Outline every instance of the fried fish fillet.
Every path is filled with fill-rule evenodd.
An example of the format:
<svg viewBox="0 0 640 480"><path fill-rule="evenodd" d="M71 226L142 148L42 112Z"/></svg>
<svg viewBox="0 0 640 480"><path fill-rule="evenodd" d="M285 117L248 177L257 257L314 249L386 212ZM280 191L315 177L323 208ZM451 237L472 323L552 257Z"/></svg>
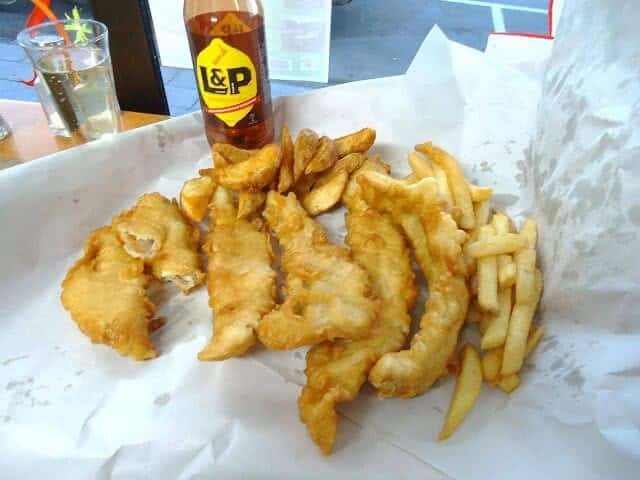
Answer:
<svg viewBox="0 0 640 480"><path fill-rule="evenodd" d="M379 306L375 300L367 273L350 258L348 250L331 244L321 226L310 217L292 193L285 197L271 190L268 195L264 216L278 239L283 251L281 268L286 275L284 303L263 318L258 327L258 335L261 342L271 349L281 350L294 348L336 338L361 338L367 334L377 314Z"/></svg>
<svg viewBox="0 0 640 480"><path fill-rule="evenodd" d="M454 354L459 333L465 319L469 300L462 249L467 235L457 228L456 222L443 210L441 201L428 194L412 203L406 201L412 197L411 188L424 182L435 183L433 179L424 179L412 185L384 178L369 172L359 177L365 200L371 205L383 211L390 213L396 222L402 225L414 248L426 248L423 252L415 252L427 280L429 295L418 333L413 338L409 349L393 353L387 353L378 360L369 375L369 380L378 390L378 395L382 397L412 397L425 391L446 372L447 364ZM405 221L408 215L420 217L420 223Z"/></svg>
<svg viewBox="0 0 640 480"><path fill-rule="evenodd" d="M257 341L255 331L263 316L274 308L276 293L276 274L272 267L273 258L269 234L255 222L237 218L237 209L229 193L224 188L219 187L213 197L210 226L210 231L204 248L209 257L208 276L209 303L214 312L214 333L210 342L198 355L199 360L222 360L245 353Z"/></svg>
<svg viewBox="0 0 640 480"><path fill-rule="evenodd" d="M350 193L346 201L348 212L346 216L347 235L346 240L350 247L354 260L369 273L374 291L382 301L381 311L368 337L357 340L338 339L333 342L326 342L313 346L307 354L307 382L298 401L301 420L306 424L311 436L325 454L330 454L335 440L338 417L335 410L337 402L349 401L355 397L367 378L369 371L380 357L389 352L399 351L404 347L412 320L408 312L415 302L416 292L409 252L403 236L388 215L369 208L360 197L356 171L350 182ZM376 165L370 162L364 165L361 170L377 169Z"/></svg>
<svg viewBox="0 0 640 480"><path fill-rule="evenodd" d="M84 255L68 272L62 284L61 300L64 307L68 310L82 332L90 338L92 342L109 345L122 355L138 360L154 358L157 354L149 335L150 322L155 310L154 306L145 294L145 289L150 279L144 272L144 262L128 255L117 235L110 227L103 227L91 233L85 245Z"/></svg>
<svg viewBox="0 0 640 480"><path fill-rule="evenodd" d="M150 267L154 277L163 281L171 281L186 294L205 280L198 251L199 231L183 215L175 201L172 202L158 193L151 193L141 196L133 208L114 218L112 225L122 241L126 252L137 258L143 258Z"/></svg>

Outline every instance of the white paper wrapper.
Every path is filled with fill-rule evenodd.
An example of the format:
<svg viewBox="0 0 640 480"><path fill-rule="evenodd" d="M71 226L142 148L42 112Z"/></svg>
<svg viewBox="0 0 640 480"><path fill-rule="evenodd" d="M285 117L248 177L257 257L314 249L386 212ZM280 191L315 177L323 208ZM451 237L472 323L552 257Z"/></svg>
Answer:
<svg viewBox="0 0 640 480"><path fill-rule="evenodd" d="M307 126L334 136L367 125L378 129L377 149L398 175L407 173L406 156L415 143L431 139L457 155L471 179L497 189L496 204L518 219L525 212L540 221L540 255L547 283L539 318L548 333L526 368L520 389L510 397L485 387L475 408L452 438L443 444L435 441L453 389L452 380L442 381L425 395L409 400L378 400L368 386L354 402L343 405L335 454L323 458L298 420L296 401L303 381L304 351L271 353L259 348L243 358L217 363L199 363L195 356L211 335L211 317L204 288L186 298L169 287L157 300L169 323L153 336L162 356L140 364L121 357L107 347L90 345L59 304L60 283L68 267L78 258L87 235L148 190L176 196L183 181L211 163L199 116L195 114L136 130L0 172L0 320L0 470L5 478L32 478L54 474L56 478L460 478L633 478L640 464L640 367L637 313L639 259L634 253L640 219L638 168L633 162L640 146L637 72L631 59L639 53L640 44L630 42L639 16L630 10L624 17L565 12L565 36L556 43L541 93L536 77L491 62L482 54L447 41L438 29L431 32L406 76L348 84L276 102L277 120L286 118L293 132ZM341 211L322 217L334 241L342 241L344 230ZM575 46L587 31L594 35L588 53ZM604 0L590 0L593 9L605 9Z"/></svg>

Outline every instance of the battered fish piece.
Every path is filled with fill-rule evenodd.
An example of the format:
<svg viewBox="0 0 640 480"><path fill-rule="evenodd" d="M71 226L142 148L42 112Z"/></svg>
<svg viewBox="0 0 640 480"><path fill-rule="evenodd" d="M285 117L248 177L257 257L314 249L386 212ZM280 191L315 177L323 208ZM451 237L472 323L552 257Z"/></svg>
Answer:
<svg viewBox="0 0 640 480"><path fill-rule="evenodd" d="M341 339L316 345L310 349L307 355L307 382L298 401L301 420L305 423L312 437L324 454L330 454L334 444L338 419L335 409L337 402L348 401L355 398L374 364L384 354L401 350L405 345L411 322L409 311L415 302L416 291L408 248L402 235L389 216L368 207L360 197L360 188L356 179L358 171L349 182L350 195L346 199L348 210L346 217L347 235L346 240L350 247L354 260L368 272L375 293L382 301L381 311L371 330L370 335L363 339L350 341ZM359 171L373 169L384 171L382 166L369 162Z"/></svg>
<svg viewBox="0 0 640 480"><path fill-rule="evenodd" d="M331 244L321 226L310 217L292 193L285 197L271 190L268 195L264 215L271 229L277 237L283 250L282 261L282 271L286 274L285 289L285 302L263 318L258 327L258 337L270 349L285 350L336 338L361 338L367 335L380 307L374 298L368 277L364 269L351 260L348 250Z"/></svg>
<svg viewBox="0 0 640 480"><path fill-rule="evenodd" d="M237 218L237 209L229 193L220 186L214 195L211 214L210 231L204 249L209 256L208 271L208 281L209 303L214 313L214 333L210 342L198 355L199 360L222 360L245 353L257 341L255 330L264 315L274 309L276 293L276 274L272 267L273 258L269 233L257 226L257 222Z"/></svg>
<svg viewBox="0 0 640 480"><path fill-rule="evenodd" d="M469 293L467 288L462 247L466 237L449 214L443 210L441 201L425 195L421 202L407 203L403 201L411 197L410 189L424 182L435 182L430 179L424 179L410 186L403 182L378 178L372 173L364 173L359 179L365 200L373 206L392 215L395 221L402 226L415 248L422 240L426 239L426 252L415 252L428 283L429 295L418 333L413 337L410 348L396 353L387 353L378 360L369 375L369 381L377 388L379 397L412 397L424 392L439 378L447 373L447 365L454 354L459 333L465 319L469 302ZM419 215L422 225L406 222L407 215ZM393 196L397 199L394 205Z"/></svg>
<svg viewBox="0 0 640 480"><path fill-rule="evenodd" d="M150 322L155 310L154 306L144 293L150 277L144 274L144 262L128 255L116 233L109 227L103 227L91 233L85 245L84 255L68 272L62 284L61 300L64 308L68 310L82 332L90 338L92 342L109 345L122 355L138 360L144 360L156 357L157 353L149 336Z"/></svg>
<svg viewBox="0 0 640 480"><path fill-rule="evenodd" d="M142 195L134 207L114 218L112 225L122 241L126 252L137 258L143 258L150 267L154 277L160 280L172 282L186 294L204 281L205 274L202 270L201 261L198 251L199 231L183 215L175 201L171 201L158 193Z"/></svg>

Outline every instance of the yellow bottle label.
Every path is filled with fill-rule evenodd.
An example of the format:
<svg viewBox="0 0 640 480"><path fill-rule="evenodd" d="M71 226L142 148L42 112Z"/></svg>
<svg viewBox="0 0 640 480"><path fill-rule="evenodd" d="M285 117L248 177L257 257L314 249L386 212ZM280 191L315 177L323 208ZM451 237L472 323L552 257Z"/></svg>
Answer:
<svg viewBox="0 0 640 480"><path fill-rule="evenodd" d="M214 114L228 126L233 127L247 115L258 101L258 82L255 66L250 57L240 50L229 45L220 38L214 38L207 47L198 54L196 64L196 76L202 99L210 113Z"/></svg>

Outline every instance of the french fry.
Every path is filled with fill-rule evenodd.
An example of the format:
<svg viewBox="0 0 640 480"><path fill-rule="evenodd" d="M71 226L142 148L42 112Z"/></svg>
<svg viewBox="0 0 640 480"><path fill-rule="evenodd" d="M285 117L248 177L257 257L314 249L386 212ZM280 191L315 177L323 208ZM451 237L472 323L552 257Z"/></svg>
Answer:
<svg viewBox="0 0 640 480"><path fill-rule="evenodd" d="M481 228L488 223L491 211L490 200L485 200L474 204L474 212L476 220L476 224L469 234L469 239L474 241L478 239L479 233ZM475 273L477 269L477 262L475 258L470 256L465 249L464 256L469 274Z"/></svg>
<svg viewBox="0 0 640 480"><path fill-rule="evenodd" d="M482 335L481 348L485 350L498 347L503 345L507 335L512 304L512 288L501 290L498 294L498 313L490 316L490 320L486 332Z"/></svg>
<svg viewBox="0 0 640 480"><path fill-rule="evenodd" d="M220 168L216 168L214 172L214 180L220 185L230 190L239 191L251 189L260 189L269 185L276 175L281 160L280 147L274 144L269 144L264 147L246 161Z"/></svg>
<svg viewBox="0 0 640 480"><path fill-rule="evenodd" d="M467 344L462 348L462 363L460 373L457 379L455 389L443 427L437 439L441 441L446 439L452 435L473 407L480 393L482 386L483 373L480 358L476 350L471 345Z"/></svg>
<svg viewBox="0 0 640 480"><path fill-rule="evenodd" d="M532 294L525 297L532 300L525 303L518 303L518 298L516 293L516 303L512 312L507 336L504 347L504 355L501 370L502 377L517 373L521 369L526 353L526 347L532 321L542 292L543 284L542 273L536 269L534 276L534 290ZM516 292L518 284L516 282Z"/></svg>
<svg viewBox="0 0 640 480"><path fill-rule="evenodd" d="M488 224L491 212L490 200L484 200L474 204L474 212L476 220L476 223L473 229L471 230L470 235L471 240L477 240L481 227Z"/></svg>
<svg viewBox="0 0 640 480"><path fill-rule="evenodd" d="M520 378L517 374L513 374L508 376L500 378L496 384L500 389L509 394L511 393L520 386L521 382Z"/></svg>
<svg viewBox="0 0 640 480"><path fill-rule="evenodd" d="M493 191L490 187L482 187L478 186L468 183L468 187L470 192L471 198L473 203L477 203L489 200L491 199Z"/></svg>
<svg viewBox="0 0 640 480"><path fill-rule="evenodd" d="M505 254L503 255L499 255L497 259L498 265L498 279L499 289L503 289L512 287L515 283L516 277L516 268L515 264L511 255Z"/></svg>
<svg viewBox="0 0 640 480"><path fill-rule="evenodd" d="M486 312L497 313L499 309L498 306L497 273L497 261L495 256L485 256L478 258L477 265L478 289L478 303L482 310ZM493 227L490 225L486 225L481 228L479 242L486 241L489 237L493 236Z"/></svg>
<svg viewBox="0 0 640 480"><path fill-rule="evenodd" d="M294 184L303 174L307 166L311 160L319 144L319 137L315 132L309 129L303 129L298 132L294 145L293 178Z"/></svg>
<svg viewBox="0 0 640 480"><path fill-rule="evenodd" d="M502 289L510 287L515 283L516 269L512 256L508 254L503 254L498 256L498 278L499 288ZM492 224L498 236L509 233L510 227L510 223L508 217L500 212L493 215Z"/></svg>
<svg viewBox="0 0 640 480"><path fill-rule="evenodd" d="M442 167L437 164L433 163L432 168L434 173L434 177L438 184L439 193L444 200L447 206L451 209L454 205L454 202L452 194L449 186L449 182L446 173Z"/></svg>
<svg viewBox="0 0 640 480"><path fill-rule="evenodd" d="M302 203L304 207L311 216L315 216L330 209L340 201L348 180L348 175L346 171L339 171L331 181L319 187L314 187L303 199Z"/></svg>
<svg viewBox="0 0 640 480"><path fill-rule="evenodd" d="M183 186L180 193L180 206L182 210L189 219L197 223L203 220L208 209L208 205L215 190L216 185L213 179L208 176L203 176L186 181Z"/></svg>
<svg viewBox="0 0 640 480"><path fill-rule="evenodd" d="M279 174L277 189L279 193L287 192L291 187L293 183L293 172L294 150L293 142L287 125L285 122L282 127L280 144L282 153L282 159Z"/></svg>
<svg viewBox="0 0 640 480"><path fill-rule="evenodd" d="M309 175L309 174L322 172L334 165L338 158L337 154L337 150L334 143L330 138L323 136L320 139L316 150L305 169L305 174Z"/></svg>
<svg viewBox="0 0 640 480"><path fill-rule="evenodd" d="M433 169L429 160L423 157L416 152L411 152L408 156L408 162L413 172L419 179L427 177L433 177L434 173Z"/></svg>
<svg viewBox="0 0 640 480"><path fill-rule="evenodd" d="M376 130L369 128L365 128L351 134L338 138L334 140L339 158L341 158L352 153L364 153L368 151L374 143L376 138Z"/></svg>
<svg viewBox="0 0 640 480"><path fill-rule="evenodd" d="M523 304L532 302L537 294L535 287L536 257L536 251L532 249L527 249L519 251L515 254L516 276L515 291L516 303Z"/></svg>
<svg viewBox="0 0 640 480"><path fill-rule="evenodd" d="M526 347L525 352L525 358L527 358L537 346L544 335L544 331L542 327L538 326L532 326L531 330L527 339Z"/></svg>
<svg viewBox="0 0 640 480"><path fill-rule="evenodd" d="M503 347L499 347L490 350L483 355L482 362L483 376L486 382L493 385L499 378L502 363L503 351Z"/></svg>
<svg viewBox="0 0 640 480"><path fill-rule="evenodd" d="M453 197L455 205L462 209L462 217L460 221L460 227L466 230L471 230L475 224L475 216L469 188L462 169L455 158L442 149L429 142L415 146L416 150L427 155L432 162L442 167L446 172Z"/></svg>
<svg viewBox="0 0 640 480"><path fill-rule="evenodd" d="M238 200L238 207L237 218L241 219L249 217L253 213L257 211L264 203L266 199L266 193L260 190L252 191L248 190L240 192Z"/></svg>
<svg viewBox="0 0 640 480"><path fill-rule="evenodd" d="M223 156L228 161L233 164L241 163L246 161L258 152L258 150L252 150L242 149L234 146L230 144L220 143L216 143L213 147L214 153L216 152Z"/></svg>
<svg viewBox="0 0 640 480"><path fill-rule="evenodd" d="M527 246L527 241L522 235L513 233L498 235L492 235L487 237L483 240L479 239L466 245L465 252L472 257L477 258L488 256L494 256L516 252L523 249Z"/></svg>

